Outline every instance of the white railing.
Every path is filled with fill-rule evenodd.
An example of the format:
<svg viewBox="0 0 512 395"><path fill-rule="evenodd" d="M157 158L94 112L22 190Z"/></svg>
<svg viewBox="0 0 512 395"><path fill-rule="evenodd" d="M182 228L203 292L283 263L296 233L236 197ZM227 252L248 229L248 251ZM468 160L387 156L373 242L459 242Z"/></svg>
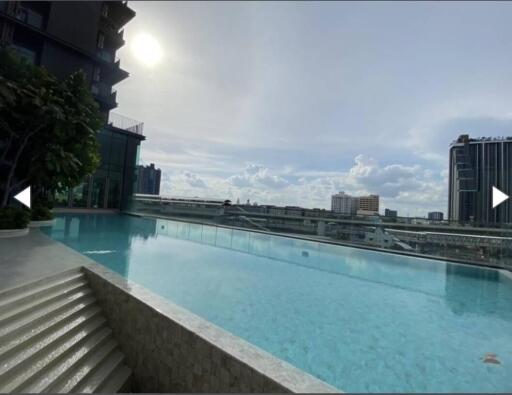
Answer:
<svg viewBox="0 0 512 395"><path fill-rule="evenodd" d="M121 115L116 113L109 113L109 119L108 124L120 129L126 130L136 134L143 135L143 129L144 123L127 117Z"/></svg>

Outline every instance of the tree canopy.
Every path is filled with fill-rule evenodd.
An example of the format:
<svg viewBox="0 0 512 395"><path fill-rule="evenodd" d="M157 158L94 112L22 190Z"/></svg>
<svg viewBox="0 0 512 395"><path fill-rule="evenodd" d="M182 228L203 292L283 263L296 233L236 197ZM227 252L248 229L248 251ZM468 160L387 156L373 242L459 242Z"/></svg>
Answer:
<svg viewBox="0 0 512 395"><path fill-rule="evenodd" d="M37 191L57 192L78 185L86 175L91 174L100 163L99 146L96 135L102 125L102 119L97 105L92 96L83 71L75 72L61 82L43 68L33 65L9 49L1 49L0 54L0 207L6 206L10 195L30 185Z"/></svg>

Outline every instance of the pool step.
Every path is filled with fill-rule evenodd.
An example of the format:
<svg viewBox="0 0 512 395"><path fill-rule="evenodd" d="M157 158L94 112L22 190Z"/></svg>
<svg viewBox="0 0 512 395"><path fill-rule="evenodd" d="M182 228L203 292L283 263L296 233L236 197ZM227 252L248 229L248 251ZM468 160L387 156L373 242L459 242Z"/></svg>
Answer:
<svg viewBox="0 0 512 395"><path fill-rule="evenodd" d="M79 392L106 392L131 391L131 371L124 363L124 358L88 283L86 278L80 269L74 269L15 288L0 292L0 393L21 392L30 393L51 392L56 393Z"/></svg>

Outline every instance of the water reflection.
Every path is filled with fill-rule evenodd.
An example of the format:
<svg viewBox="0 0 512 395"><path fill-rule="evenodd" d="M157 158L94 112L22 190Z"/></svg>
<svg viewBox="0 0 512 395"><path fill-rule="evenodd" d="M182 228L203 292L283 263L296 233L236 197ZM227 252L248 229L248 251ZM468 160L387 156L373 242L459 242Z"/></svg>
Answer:
<svg viewBox="0 0 512 395"><path fill-rule="evenodd" d="M286 237L207 225L160 219L149 219L120 215L86 215L66 214L58 218L55 226L46 230L52 237L104 264L126 277L129 271L130 253L135 240L142 241L158 237L169 237L252 255L348 277L374 286L395 287L412 292L425 294L430 297L443 301L454 314L496 314L511 310L512 300L511 282L502 282L498 271L448 263L440 261L389 254ZM507 319L511 319L511 313L506 313Z"/></svg>
<svg viewBox="0 0 512 395"><path fill-rule="evenodd" d="M500 282L500 274L498 270L489 270L483 269L475 270L473 267L461 265L446 265L446 277L445 298L446 302L454 314L461 315L467 314L492 315L500 312L500 315L506 314L508 320L512 319L512 301L511 288L512 282L508 281ZM461 281L464 277L465 281Z"/></svg>
<svg viewBox="0 0 512 395"><path fill-rule="evenodd" d="M88 256L92 259L101 261L107 259L115 265L115 270L120 274L126 276L129 268L130 254L132 243L136 238L144 240L156 237L156 221L152 219L144 219L128 216L97 214L84 215L80 214L62 214L57 217L55 225L50 228L42 228L42 230L53 238Z"/></svg>

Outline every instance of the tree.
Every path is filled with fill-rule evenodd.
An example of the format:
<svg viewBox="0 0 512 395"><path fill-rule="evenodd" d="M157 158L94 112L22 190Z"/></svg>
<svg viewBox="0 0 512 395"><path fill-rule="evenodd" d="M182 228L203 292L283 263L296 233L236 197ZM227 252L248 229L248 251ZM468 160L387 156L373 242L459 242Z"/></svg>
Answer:
<svg viewBox="0 0 512 395"><path fill-rule="evenodd" d="M102 124L101 115L88 87L85 76L82 71L76 72L61 82L44 69L30 63L10 50L2 49L0 55L0 207L5 207L11 194L29 185L33 186L33 194L37 195L43 191L53 193L78 185L85 176L93 172L99 164L99 146L96 136Z"/></svg>

